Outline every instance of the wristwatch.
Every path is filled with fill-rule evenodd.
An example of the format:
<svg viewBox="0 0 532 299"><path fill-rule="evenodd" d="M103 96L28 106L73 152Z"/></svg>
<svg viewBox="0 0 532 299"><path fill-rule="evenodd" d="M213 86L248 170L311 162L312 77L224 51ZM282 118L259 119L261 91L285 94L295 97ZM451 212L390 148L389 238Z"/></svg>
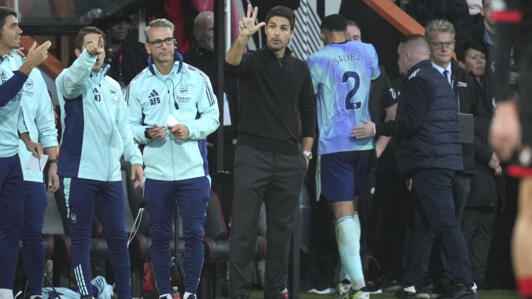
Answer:
<svg viewBox="0 0 532 299"><path fill-rule="evenodd" d="M310 160L313 158L312 152L310 151L303 151L303 155Z"/></svg>

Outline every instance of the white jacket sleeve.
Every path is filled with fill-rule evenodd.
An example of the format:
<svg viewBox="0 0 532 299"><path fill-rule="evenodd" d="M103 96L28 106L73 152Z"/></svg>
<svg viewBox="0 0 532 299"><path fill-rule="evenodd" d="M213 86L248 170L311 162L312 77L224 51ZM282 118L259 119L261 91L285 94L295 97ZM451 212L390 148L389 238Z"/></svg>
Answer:
<svg viewBox="0 0 532 299"><path fill-rule="evenodd" d="M133 164L142 164L142 157L138 146L134 143L130 128L128 121L128 108L126 102L122 95L120 103L120 108L118 112L117 125L123 144L123 154L126 160Z"/></svg>
<svg viewBox="0 0 532 299"><path fill-rule="evenodd" d="M151 140L145 137L145 131L149 126L142 124L142 116L143 112L139 97L137 97L132 88L131 84L127 87L126 99L128 106L128 123L133 137L135 142L139 144L146 144Z"/></svg>
<svg viewBox="0 0 532 299"><path fill-rule="evenodd" d="M40 88L38 92L39 102L38 100L39 105L37 109L38 109L36 116L35 123L38 133L39 138L39 142L43 148L53 147L57 147L57 131L55 123L55 119L51 99L41 74L39 72L38 79L41 84L39 84Z"/></svg>
<svg viewBox="0 0 532 299"><path fill-rule="evenodd" d="M91 56L85 49L81 54L74 62L70 67L66 69L57 77L56 82L56 86L60 93L64 96L65 100L73 99L81 95L83 87L89 77L97 58L97 56Z"/></svg>
<svg viewBox="0 0 532 299"><path fill-rule="evenodd" d="M204 139L218 128L219 124L219 111L216 97L213 92L209 78L201 72L201 74L203 81L202 87L199 93L199 98L197 101L197 107L200 117L197 119L189 121L183 121L182 124L188 127L189 133L189 138L195 140Z"/></svg>

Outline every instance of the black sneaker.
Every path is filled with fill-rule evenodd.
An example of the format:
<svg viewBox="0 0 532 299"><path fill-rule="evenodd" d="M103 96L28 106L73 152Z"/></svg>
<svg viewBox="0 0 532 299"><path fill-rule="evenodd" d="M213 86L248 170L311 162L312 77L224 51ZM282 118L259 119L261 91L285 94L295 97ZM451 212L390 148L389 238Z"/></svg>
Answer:
<svg viewBox="0 0 532 299"><path fill-rule="evenodd" d="M374 282L370 281L366 281L366 286L361 289L364 292L366 292L370 294L379 294L383 292L381 288L377 286Z"/></svg>
<svg viewBox="0 0 532 299"><path fill-rule="evenodd" d="M383 292L396 292L401 289L401 283L398 281L394 279L390 279L392 280L384 280L381 284L381 288Z"/></svg>
<svg viewBox="0 0 532 299"><path fill-rule="evenodd" d="M431 285L426 285L428 286L416 287L416 293L415 298L418 299L430 299L431 297L432 291L431 287L433 286Z"/></svg>
<svg viewBox="0 0 532 299"><path fill-rule="evenodd" d="M478 293L475 289L471 288L467 288L463 285L461 284L457 284L459 285L456 285L452 288L446 290L442 295L435 298L439 299L478 299Z"/></svg>

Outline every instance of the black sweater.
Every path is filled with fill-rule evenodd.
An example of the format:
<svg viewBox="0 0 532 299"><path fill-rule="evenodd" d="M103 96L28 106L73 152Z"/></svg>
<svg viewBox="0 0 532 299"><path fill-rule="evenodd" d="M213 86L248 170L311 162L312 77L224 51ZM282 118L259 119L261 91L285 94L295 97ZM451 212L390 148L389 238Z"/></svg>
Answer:
<svg viewBox="0 0 532 299"><path fill-rule="evenodd" d="M270 49L264 48L257 51L251 51L244 54L239 66L233 66L226 63L226 70L238 77L240 81L241 112L238 133L238 143L252 146L260 150L288 154L294 154L298 152L298 147L302 137L314 137L316 122L316 103L310 73L305 63L293 56L287 47L284 57L279 60Z"/></svg>

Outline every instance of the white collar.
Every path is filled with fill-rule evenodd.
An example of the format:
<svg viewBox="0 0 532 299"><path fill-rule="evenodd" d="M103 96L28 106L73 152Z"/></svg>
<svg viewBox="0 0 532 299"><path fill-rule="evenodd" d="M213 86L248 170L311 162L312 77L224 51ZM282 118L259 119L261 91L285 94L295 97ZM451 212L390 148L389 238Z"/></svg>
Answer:
<svg viewBox="0 0 532 299"><path fill-rule="evenodd" d="M449 78L452 73L451 63L450 62L446 68L444 68L433 62L431 62L433 67L441 73L443 74L444 71L447 70L449 74Z"/></svg>

